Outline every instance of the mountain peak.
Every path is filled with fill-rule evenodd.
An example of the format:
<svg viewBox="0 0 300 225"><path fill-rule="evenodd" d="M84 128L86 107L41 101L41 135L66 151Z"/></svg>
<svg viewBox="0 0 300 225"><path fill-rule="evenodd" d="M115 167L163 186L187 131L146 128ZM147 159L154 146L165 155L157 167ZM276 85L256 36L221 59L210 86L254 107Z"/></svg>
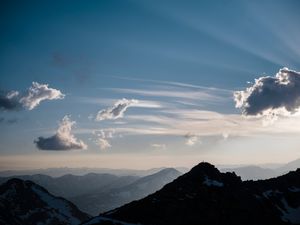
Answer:
<svg viewBox="0 0 300 225"><path fill-rule="evenodd" d="M72 203L62 198L54 196L47 191L47 190L31 181L26 180L26 181L16 178L14 178L9 180L0 186L0 221L5 221L5 224L9 225L28 224L38 224L38 223L50 225L55 224L60 224L64 225L69 224L77 224L89 218L89 215L82 212Z"/></svg>
<svg viewBox="0 0 300 225"><path fill-rule="evenodd" d="M213 165L207 162L202 162L192 168L189 173L191 174L200 175L204 174L207 175L219 175L220 173L220 171Z"/></svg>

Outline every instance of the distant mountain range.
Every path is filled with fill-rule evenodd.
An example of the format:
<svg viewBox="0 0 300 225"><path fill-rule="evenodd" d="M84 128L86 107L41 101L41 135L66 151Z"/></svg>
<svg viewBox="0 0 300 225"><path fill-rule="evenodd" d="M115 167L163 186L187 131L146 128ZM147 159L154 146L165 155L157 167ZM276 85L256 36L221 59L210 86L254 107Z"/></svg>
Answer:
<svg viewBox="0 0 300 225"><path fill-rule="evenodd" d="M3 183L8 180L12 178L18 178L24 180L29 180L35 182L35 183L44 187L53 194L67 198L75 197L76 196L91 192L94 190L105 190L119 187L125 185L129 184L137 180L140 177L134 176L119 176L108 174L100 174L90 173L83 176L70 175L70 174L59 177L53 177L45 175L40 174L32 175L14 176L10 177L0 177L0 183Z"/></svg>
<svg viewBox="0 0 300 225"><path fill-rule="evenodd" d="M27 175L33 175L40 174L49 176L54 177L60 177L66 175L83 176L89 174L107 174L114 175L118 177L123 176L127 176L142 177L150 175L159 172L166 167L154 168L146 170L122 169L96 168L73 168L63 167L61 168L35 169L33 170L10 170L0 171L0 177L17 177ZM272 164L250 165L241 165L237 166L227 165L217 165L216 167L220 169L220 171L225 172L234 172L238 175L241 176L242 180L251 180L266 179L282 175L290 171L295 170L300 167L300 159L298 159L285 164ZM189 171L189 168L183 167L176 167L175 169L182 173L185 173Z"/></svg>
<svg viewBox="0 0 300 225"><path fill-rule="evenodd" d="M118 224L169 225L197 225L201 224L210 225L269 225L267 224L277 225L300 224L300 169L282 176L268 180L254 181L243 181L233 173L222 173L213 166L208 163L200 163L187 173L181 176L172 182L166 185L160 190L140 200L132 202L114 210L105 213L88 221L83 225Z"/></svg>
<svg viewBox="0 0 300 225"><path fill-rule="evenodd" d="M132 176L119 176L108 174L97 174L91 173L83 176L67 175L60 177L52 177L44 175L18 176L27 181L16 178L6 177L0 179L0 225L31 225L35 224L44 225L73 225L82 223L84 225L128 225L132 224L149 225L196 225L200 224L213 225L269 225L300 225L300 169L275 178L255 181L244 181L233 172L221 172L210 163L201 163L183 175L177 170L170 168L165 169L144 177ZM277 168L262 168L253 166L234 168L237 173L243 174L244 178L253 176L256 172L258 180L265 176L276 176L280 173L297 167L300 160L296 160L292 162ZM77 207L69 201L54 195L64 196L76 203ZM92 218L84 211L94 215L100 215ZM39 184L49 189L50 193Z"/></svg>
<svg viewBox="0 0 300 225"><path fill-rule="evenodd" d="M170 169L163 169L156 173L144 177L132 176L119 176L108 174L100 174L90 173L82 176L72 175L68 174L60 177L53 177L39 174L35 175L29 175L6 177L0 177L0 184L3 183L12 178L18 178L24 180L29 180L35 182L35 183L44 187L51 193L57 196L61 196L73 202L83 211L93 215L97 215L101 212L113 209L131 201L144 197L159 189L182 174L174 169L168 168Z"/></svg>
<svg viewBox="0 0 300 225"><path fill-rule="evenodd" d="M153 174L162 170L166 168L167 167L154 168L143 170L126 169L124 168L120 169L98 168L88 168L84 167L80 168L74 168L63 167L59 168L51 168L43 169L21 170L8 170L0 171L0 177L22 176L23 175L33 175L40 174L47 175L53 177L60 177L66 175L72 174L73 175L82 176L90 173L105 174L109 174L119 176L137 176L141 177ZM183 173L187 172L190 169L183 167L177 167L175 169Z"/></svg>
<svg viewBox="0 0 300 225"><path fill-rule="evenodd" d="M255 166L251 165L232 168L224 166L220 170L223 172L234 172L239 176L241 176L242 180L254 180L267 179L279 176L284 174L290 171L297 170L295 169L300 168L300 159L297 159L286 164L278 165L277 167L269 168L264 167L260 166Z"/></svg>
<svg viewBox="0 0 300 225"><path fill-rule="evenodd" d="M102 189L90 191L89 193L80 196L74 197L69 199L73 202L82 210L92 215L97 215L101 212L107 211L113 209L131 201L139 199L144 197L158 190L168 183L172 181L182 174L178 171L169 167L168 169L164 169L154 174L147 176L141 178L129 184L114 188L104 190Z"/></svg>
<svg viewBox="0 0 300 225"><path fill-rule="evenodd" d="M11 179L0 186L0 225L38 225L36 224L44 225L77 225L91 217L87 214L82 212L72 203L62 198L56 197L51 194L44 188L30 181L25 181L18 179Z"/></svg>

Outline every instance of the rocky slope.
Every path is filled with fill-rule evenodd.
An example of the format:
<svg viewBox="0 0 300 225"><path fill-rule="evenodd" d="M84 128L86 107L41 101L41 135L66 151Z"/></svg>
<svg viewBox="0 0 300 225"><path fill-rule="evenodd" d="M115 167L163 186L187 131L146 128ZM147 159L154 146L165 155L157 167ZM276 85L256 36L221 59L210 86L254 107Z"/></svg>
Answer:
<svg viewBox="0 0 300 225"><path fill-rule="evenodd" d="M88 219L90 216L82 212L72 203L62 198L53 196L47 190L31 181L25 181L15 178L8 181L0 186L0 225L5 225L76 225Z"/></svg>
<svg viewBox="0 0 300 225"><path fill-rule="evenodd" d="M133 224L156 225L238 225L267 225L300 224L300 169L282 176L268 180L254 181L243 181L233 173L221 173L213 166L207 163L200 163L189 172L181 176L158 191L141 200L132 202L119 208L100 215L100 217L92 219L88 224L124 224L129 223ZM103 217L111 220L104 220Z"/></svg>

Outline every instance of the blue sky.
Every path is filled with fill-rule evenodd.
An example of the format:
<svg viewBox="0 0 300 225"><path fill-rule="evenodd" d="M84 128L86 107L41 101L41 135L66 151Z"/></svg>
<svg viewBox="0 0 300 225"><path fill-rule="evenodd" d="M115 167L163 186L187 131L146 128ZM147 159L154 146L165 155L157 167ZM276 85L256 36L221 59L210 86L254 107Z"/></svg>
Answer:
<svg viewBox="0 0 300 225"><path fill-rule="evenodd" d="M300 157L298 149L300 142L295 139L298 131L288 126L296 121L281 120L269 126L262 125L261 121L244 120L239 109L235 109L233 91L243 90L257 78L268 75L274 76L283 66L295 71L300 71L300 39L300 2L295 0L279 1L114 1L4 1L0 10L0 26L1 30L0 45L0 90L4 93L14 90L24 92L35 82L46 84L65 95L63 99L45 100L32 110L2 110L0 114L1 122L0 149L2 169L12 168L66 166L129 167L190 166L198 161L207 160L216 163L228 164L274 162L286 161ZM65 115L77 123L72 129L72 134L88 146L84 150L55 151L39 150L33 141L40 137L49 137L54 134ZM98 112L110 108L122 98L138 100L137 104L130 105L119 118L94 121ZM104 150L99 147L99 139L106 142Z"/></svg>

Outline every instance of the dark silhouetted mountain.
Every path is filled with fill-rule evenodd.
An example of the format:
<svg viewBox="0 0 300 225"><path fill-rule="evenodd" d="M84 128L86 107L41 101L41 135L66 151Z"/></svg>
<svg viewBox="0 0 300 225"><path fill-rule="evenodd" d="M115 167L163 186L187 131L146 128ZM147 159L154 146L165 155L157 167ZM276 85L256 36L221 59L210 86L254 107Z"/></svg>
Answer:
<svg viewBox="0 0 300 225"><path fill-rule="evenodd" d="M124 204L144 197L158 190L168 183L172 181L182 174L178 171L169 167L168 169L164 169L154 174L141 178L130 184L117 188L112 188L105 191L101 189L97 191L96 190L84 195L75 197L69 199L73 202L82 210L91 214L92 215L97 215L101 212L107 211L120 206Z"/></svg>
<svg viewBox="0 0 300 225"><path fill-rule="evenodd" d="M20 179L11 179L0 186L0 225L34 225L38 224L49 225L75 225L87 220L90 216L82 212L72 203L62 198L54 196L42 187L30 181L24 181Z"/></svg>
<svg viewBox="0 0 300 225"><path fill-rule="evenodd" d="M90 220L87 224L118 224L118 220L122 224L130 223L134 224L153 225L251 225L267 225L300 224L300 169L279 177L266 180L254 181L243 181L234 173L222 173L213 166L208 163L200 163L185 174L179 177L172 182L166 185L160 190L140 200L132 202L121 207L103 214ZM109 217L110 221L104 220Z"/></svg>
<svg viewBox="0 0 300 225"><path fill-rule="evenodd" d="M70 174L59 177L52 177L45 175L38 174L29 176L23 175L25 176L4 177L0 178L0 184L12 178L18 178L24 180L30 180L44 187L51 193L55 195L65 197L63 198L68 198L88 193L94 190L98 190L102 189L105 190L120 187L127 184L132 183L140 177L134 176L130 176L120 177L115 175L107 174L100 174L90 173L85 175L81 176L70 175Z"/></svg>

